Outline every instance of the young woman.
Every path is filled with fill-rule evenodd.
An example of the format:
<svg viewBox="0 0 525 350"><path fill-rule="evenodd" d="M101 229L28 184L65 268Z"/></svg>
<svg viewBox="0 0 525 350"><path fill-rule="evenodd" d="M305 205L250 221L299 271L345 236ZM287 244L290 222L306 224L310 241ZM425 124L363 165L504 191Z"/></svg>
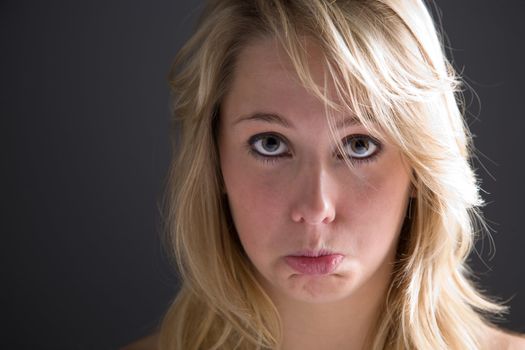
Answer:
<svg viewBox="0 0 525 350"><path fill-rule="evenodd" d="M195 33L176 58L171 81L174 97L174 114L180 121L181 133L170 177L168 243L173 247L183 286L163 322L157 343L163 349L525 349L523 338L503 332L492 326L488 318L505 310L479 293L471 282L466 261L480 222L478 211L481 201L476 178L469 161L473 145L460 108L460 79L444 56L440 37L423 0L211 0Z"/></svg>

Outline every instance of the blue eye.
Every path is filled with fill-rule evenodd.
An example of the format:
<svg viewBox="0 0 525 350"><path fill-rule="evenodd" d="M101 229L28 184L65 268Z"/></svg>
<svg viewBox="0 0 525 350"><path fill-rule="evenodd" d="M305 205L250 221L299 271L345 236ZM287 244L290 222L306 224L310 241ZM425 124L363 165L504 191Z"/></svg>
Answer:
<svg viewBox="0 0 525 350"><path fill-rule="evenodd" d="M281 160L286 157L293 157L288 144L284 137L274 133L262 133L253 136L248 140L247 147L250 154L262 161L267 162L276 162ZM346 136L342 141L344 151L346 155L337 154L337 158L342 159L345 157L354 162L359 162L372 161L381 149L381 143L370 136L366 135L359 135L355 134Z"/></svg>
<svg viewBox="0 0 525 350"><path fill-rule="evenodd" d="M289 149L285 141L281 137L274 134L260 134L254 136L250 138L249 143L253 151L262 156L271 157L277 157L284 156L289 153Z"/></svg>
<svg viewBox="0 0 525 350"><path fill-rule="evenodd" d="M368 158L372 157L379 151L380 147L380 143L369 136L363 135L351 135L343 139L343 146L346 152L347 157L351 159L359 160Z"/></svg>

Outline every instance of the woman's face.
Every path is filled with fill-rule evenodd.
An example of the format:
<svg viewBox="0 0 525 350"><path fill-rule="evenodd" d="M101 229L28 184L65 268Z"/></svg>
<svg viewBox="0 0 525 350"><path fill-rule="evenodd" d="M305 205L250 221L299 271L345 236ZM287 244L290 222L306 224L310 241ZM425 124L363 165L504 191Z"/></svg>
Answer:
<svg viewBox="0 0 525 350"><path fill-rule="evenodd" d="M409 171L399 151L391 144L372 138L365 128L348 115L338 114L337 137L343 141L345 154L341 154L333 142L325 116L324 104L301 86L290 62L274 40L267 39L254 42L242 50L238 58L231 87L221 106L219 141L220 163L233 220L244 250L258 272L259 280L270 295L311 302L329 302L360 294L365 295L376 292L388 283L401 226L405 215L410 189ZM320 50L314 45L308 45L312 72L318 83L323 84L323 69ZM346 157L355 165L350 170L342 158Z"/></svg>

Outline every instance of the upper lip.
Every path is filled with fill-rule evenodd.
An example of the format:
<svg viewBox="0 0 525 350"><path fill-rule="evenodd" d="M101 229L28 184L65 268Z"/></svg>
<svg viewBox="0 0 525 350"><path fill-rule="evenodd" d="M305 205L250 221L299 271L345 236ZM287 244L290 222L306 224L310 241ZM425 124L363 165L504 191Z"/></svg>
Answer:
<svg viewBox="0 0 525 350"><path fill-rule="evenodd" d="M315 249L317 250L311 249L307 249L305 250L301 250L294 253L289 256L295 256L300 257L298 256L311 257L317 257L330 255L339 254L330 250L324 249Z"/></svg>

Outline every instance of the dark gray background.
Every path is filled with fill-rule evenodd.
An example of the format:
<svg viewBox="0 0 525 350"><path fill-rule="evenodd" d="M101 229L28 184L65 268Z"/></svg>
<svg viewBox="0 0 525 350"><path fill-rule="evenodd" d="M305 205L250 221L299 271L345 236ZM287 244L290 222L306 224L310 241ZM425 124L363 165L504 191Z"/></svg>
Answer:
<svg viewBox="0 0 525 350"><path fill-rule="evenodd" d="M166 76L171 60L191 31L200 3L195 1L84 0L4 1L0 2L0 97L2 168L2 294L4 327L0 341L0 348L35 349L113 349L147 333L156 325L176 290L176 279L163 255L158 236L160 221L158 208L170 156L168 91ZM525 36L522 1L439 0L437 4L443 10L443 23L452 45L455 66L462 71L479 95L482 107L472 98L469 121L476 138L480 160L476 165L483 180L484 197L487 201L486 216L497 233L493 234L497 250L492 261L488 238L484 240L483 262L474 255L473 266L480 274L480 283L490 294L509 301L512 310L504 326L525 333L525 308L523 202L525 196L524 141L523 85L525 78L523 41Z"/></svg>

